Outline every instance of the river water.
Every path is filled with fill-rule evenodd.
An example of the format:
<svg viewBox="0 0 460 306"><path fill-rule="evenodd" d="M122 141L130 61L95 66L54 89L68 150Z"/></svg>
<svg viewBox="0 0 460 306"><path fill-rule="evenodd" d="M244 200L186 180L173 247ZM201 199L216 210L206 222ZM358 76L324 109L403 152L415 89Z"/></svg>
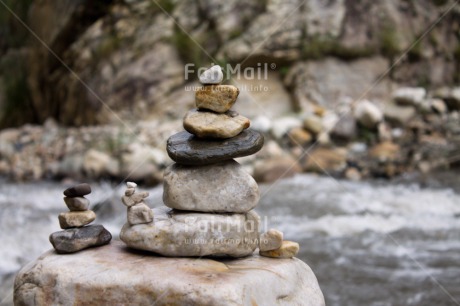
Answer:
<svg viewBox="0 0 460 306"><path fill-rule="evenodd" d="M302 247L298 257L310 265L317 277L328 305L460 305L460 193L451 188L432 184L422 187L418 184L398 182L359 182L339 181L326 177L310 175L302 175L283 180L271 185L261 185L262 198L257 210L262 218L262 227L282 229L286 239L298 241ZM61 196L65 185L48 182L21 184L2 182L0 188L0 289L1 305L12 305L12 281L19 268L51 247L47 238L51 232L59 230L57 214L66 209ZM98 223L103 223L114 235L118 233L126 217L125 209L119 200L124 188L106 183L93 184L93 193L88 196L98 215ZM153 207L161 205L162 188L158 187L150 190L148 204ZM455 188L456 177L453 182Z"/></svg>

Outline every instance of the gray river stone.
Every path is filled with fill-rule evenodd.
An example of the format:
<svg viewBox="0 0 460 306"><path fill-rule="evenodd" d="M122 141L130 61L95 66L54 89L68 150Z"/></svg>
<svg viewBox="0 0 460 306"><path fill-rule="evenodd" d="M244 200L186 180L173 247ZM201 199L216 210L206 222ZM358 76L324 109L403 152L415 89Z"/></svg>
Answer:
<svg viewBox="0 0 460 306"><path fill-rule="evenodd" d="M177 211L166 207L154 208L154 223L131 225L127 222L121 230L120 239L132 248L154 252L166 256L219 256L242 257L251 255L258 246L260 217L253 211L243 214L215 214Z"/></svg>
<svg viewBox="0 0 460 306"><path fill-rule="evenodd" d="M62 254L67 253L72 253L91 247L100 246L109 243L113 236L101 225L89 225L84 227L70 229L53 233L50 235L49 239L51 243L57 252Z"/></svg>
<svg viewBox="0 0 460 306"><path fill-rule="evenodd" d="M64 197L64 201L70 211L84 211L88 210L88 209L90 202L89 200L83 197Z"/></svg>
<svg viewBox="0 0 460 306"><path fill-rule="evenodd" d="M143 252L131 252L119 242L115 241L109 245L68 256L61 256L51 251L46 253L24 267L16 277L14 296L15 305L154 305L158 306L181 305L235 306L246 305L263 305L286 306L290 305L319 306L325 305L324 298L314 274L308 265L298 259L276 259L253 256L239 259L179 258L168 258L157 256L148 256Z"/></svg>
<svg viewBox="0 0 460 306"><path fill-rule="evenodd" d="M90 185L86 183L82 183L66 189L63 194L67 197L82 197L86 195L91 193L91 187Z"/></svg>
<svg viewBox="0 0 460 306"><path fill-rule="evenodd" d="M188 166L177 164L170 165L165 171L163 184L164 188L163 195L163 200L166 206L176 209L205 212L223 212L244 213L249 211L257 205L260 197L258 186L255 180L234 160L224 162L205 166Z"/></svg>
<svg viewBox="0 0 460 306"><path fill-rule="evenodd" d="M178 163L188 165L205 165L219 162L239 157L251 155L259 151L262 147L264 142L264 138L262 134L256 131L250 129L246 129L236 136L232 138L222 140L212 139L205 139L199 138L185 131L172 135L167 141L167 152L171 159Z"/></svg>

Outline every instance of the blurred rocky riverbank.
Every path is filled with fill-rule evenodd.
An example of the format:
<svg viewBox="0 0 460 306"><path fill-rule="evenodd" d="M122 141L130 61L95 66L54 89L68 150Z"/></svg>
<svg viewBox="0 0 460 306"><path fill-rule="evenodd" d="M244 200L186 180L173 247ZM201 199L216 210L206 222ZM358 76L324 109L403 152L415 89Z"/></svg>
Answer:
<svg viewBox="0 0 460 306"><path fill-rule="evenodd" d="M460 88L446 89L428 93L422 88L400 88L393 93L392 102L379 104L364 100L354 103L345 100L333 110L316 106L311 112L287 113L278 116L266 114L256 102L246 99L244 91L237 107L248 109L251 116L252 128L264 133L266 140L263 150L254 156L238 159L259 182L268 182L300 172L316 172L356 180L373 177L393 177L405 172L420 172L424 175L432 170L443 170L457 167L460 160ZM0 175L19 181L50 179L64 179L83 180L112 179L116 181L128 179L152 185L161 182L163 169L172 162L165 151L165 141L169 136L182 130L182 114L193 105L193 93L189 93L190 97L183 102L182 108L176 107L173 114L166 110L155 120L124 124L80 127L61 127L51 118L42 126L27 125L0 131ZM275 100L268 110L278 107L279 102Z"/></svg>
<svg viewBox="0 0 460 306"><path fill-rule="evenodd" d="M162 171L170 162L163 148L166 138L181 129L182 115L194 105L194 91L198 69L218 62L224 69L226 82L241 88L236 110L249 117L253 128L266 134L266 148L256 156L240 160L258 181L271 181L281 176L301 172L315 171L356 180L369 177L392 177L406 171L428 172L433 169L449 169L458 165L460 92L459 85L460 27L460 8L453 0L393 1L276 1L183 1L79 0L9 1L5 3L24 20L39 40L35 37L11 14L0 14L0 54L0 160L0 175L16 180L128 178L154 185L160 181Z"/></svg>

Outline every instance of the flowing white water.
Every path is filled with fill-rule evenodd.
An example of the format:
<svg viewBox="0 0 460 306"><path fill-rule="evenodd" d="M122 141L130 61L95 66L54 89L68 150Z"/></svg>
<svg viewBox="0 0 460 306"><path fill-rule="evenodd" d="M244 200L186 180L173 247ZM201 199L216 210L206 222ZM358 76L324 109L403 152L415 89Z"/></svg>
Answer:
<svg viewBox="0 0 460 306"><path fill-rule="evenodd" d="M311 175L302 175L275 183L275 185L261 185L262 198L257 210L262 218L262 228L277 228L283 231L286 239L298 241L302 245L299 257L308 263L316 273L328 305L453 305L460 300L460 195L449 188L422 188L416 184L402 184L337 181L330 178ZM66 186L56 183L41 182L37 184L15 184L3 182L0 186L0 295L5 306L11 304L12 280L19 268L51 247L48 238L50 233L60 230L57 218L58 213L67 210L61 196ZM88 196L98 215L97 223L102 223L116 237L126 217L125 209L120 200L124 187L116 188L107 183L92 184L93 193ZM151 194L147 201L151 208L162 205L162 187L149 190Z"/></svg>

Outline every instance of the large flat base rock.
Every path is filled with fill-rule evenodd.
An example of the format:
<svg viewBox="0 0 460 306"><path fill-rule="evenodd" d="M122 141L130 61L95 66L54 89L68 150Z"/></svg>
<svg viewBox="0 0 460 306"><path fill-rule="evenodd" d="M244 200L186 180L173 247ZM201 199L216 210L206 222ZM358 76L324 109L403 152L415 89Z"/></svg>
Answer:
<svg viewBox="0 0 460 306"><path fill-rule="evenodd" d="M313 306L326 305L315 276L309 267L298 259L276 259L253 256L241 259L223 260L160 257L141 252L134 252L125 247L119 242L114 241L109 245L68 255L59 255L53 251L49 251L23 268L16 277L14 297L15 305L166 305L170 306L179 305L221 306L246 305L296 305Z"/></svg>
<svg viewBox="0 0 460 306"><path fill-rule="evenodd" d="M259 228L260 218L254 210L244 214L215 214L183 211L175 210L165 207L153 209L154 223L131 225L126 222L120 233L120 239L132 248L147 251L151 251L166 256L219 256L242 257L251 255L258 246L259 242Z"/></svg>

